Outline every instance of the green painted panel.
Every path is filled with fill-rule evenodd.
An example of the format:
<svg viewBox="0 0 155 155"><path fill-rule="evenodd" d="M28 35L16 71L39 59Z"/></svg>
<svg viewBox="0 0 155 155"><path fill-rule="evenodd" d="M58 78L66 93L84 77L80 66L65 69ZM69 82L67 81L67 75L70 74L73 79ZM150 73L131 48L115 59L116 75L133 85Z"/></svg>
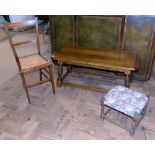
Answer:
<svg viewBox="0 0 155 155"><path fill-rule="evenodd" d="M130 53L139 53L139 54L141 58L141 65L139 70L138 73L135 73L135 76L141 76L146 77L147 73L148 62L149 62L152 42L153 34L153 28L154 18L151 16L128 16L127 19L126 28L124 45L124 49Z"/></svg>
<svg viewBox="0 0 155 155"><path fill-rule="evenodd" d="M119 18L110 17L96 16L79 16L78 19L78 46L82 47L95 48L100 48L117 49L119 46L119 32L121 24L121 19Z"/></svg>
<svg viewBox="0 0 155 155"><path fill-rule="evenodd" d="M68 45L72 46L73 44L73 16L56 16L54 17L54 21L55 25L54 23L55 37L55 44L56 50L58 50L63 47L63 46Z"/></svg>

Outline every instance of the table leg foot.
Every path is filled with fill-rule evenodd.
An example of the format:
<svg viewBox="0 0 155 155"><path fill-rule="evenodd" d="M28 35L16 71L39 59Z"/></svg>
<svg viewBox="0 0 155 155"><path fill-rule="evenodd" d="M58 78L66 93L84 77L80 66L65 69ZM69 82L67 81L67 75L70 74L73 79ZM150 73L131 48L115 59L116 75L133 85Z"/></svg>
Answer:
<svg viewBox="0 0 155 155"><path fill-rule="evenodd" d="M130 88L130 75L128 74L124 75L126 76L125 79L125 87Z"/></svg>
<svg viewBox="0 0 155 155"><path fill-rule="evenodd" d="M56 84L57 87L61 87L62 83L62 79L63 69L62 64L59 64L58 69L58 78Z"/></svg>
<svg viewBox="0 0 155 155"><path fill-rule="evenodd" d="M62 81L58 80L56 82L56 86L59 87L63 86L62 85Z"/></svg>

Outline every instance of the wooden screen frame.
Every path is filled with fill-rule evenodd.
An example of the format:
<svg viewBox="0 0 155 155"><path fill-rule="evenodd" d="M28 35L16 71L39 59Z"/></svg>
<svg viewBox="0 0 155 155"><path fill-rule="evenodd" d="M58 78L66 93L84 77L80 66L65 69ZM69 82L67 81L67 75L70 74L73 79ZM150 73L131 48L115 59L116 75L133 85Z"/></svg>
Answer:
<svg viewBox="0 0 155 155"><path fill-rule="evenodd" d="M92 16L107 17L121 18L121 26L119 36L119 50L123 50L123 46L124 36L125 27L126 17L125 15L89 15ZM74 15L74 22L73 20L74 24L73 22L74 26L73 24L74 28L74 37L73 35L74 41L74 47L78 47L78 15Z"/></svg>
<svg viewBox="0 0 155 155"><path fill-rule="evenodd" d="M106 17L110 17L119 18L121 19L121 26L119 36L119 48L117 49L122 50L123 50L124 34L125 30L126 16L127 15L89 15L92 16ZM80 15L74 15L73 24L73 45L74 47L78 47L78 16ZM51 42L52 42L51 49L51 53L54 53L56 48L55 47L56 45L55 44L54 33L55 35L54 24L54 16L50 16L49 19L50 24L51 22L50 26L52 23L52 26L50 30ZM85 14L84 16L86 16Z"/></svg>

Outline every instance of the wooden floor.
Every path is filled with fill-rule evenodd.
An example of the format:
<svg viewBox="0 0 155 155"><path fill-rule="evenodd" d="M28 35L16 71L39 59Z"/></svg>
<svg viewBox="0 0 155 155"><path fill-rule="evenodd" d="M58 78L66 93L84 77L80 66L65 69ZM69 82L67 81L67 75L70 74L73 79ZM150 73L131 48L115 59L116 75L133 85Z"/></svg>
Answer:
<svg viewBox="0 0 155 155"><path fill-rule="evenodd" d="M52 88L50 83L43 84L39 86L34 87L29 90L32 103L33 104L29 105L24 91L22 87L21 81L18 74L12 78L5 83L0 87L0 139L67 139L132 139L155 139L155 124L154 120L155 116L155 94L152 92L155 92L155 88L151 86L151 95L149 104L147 110L146 116L141 122L136 131L134 137L131 137L127 131L107 121L100 121L100 104L101 98L104 94L79 89L65 86L60 88L56 88L56 95L52 95ZM133 88L142 88L144 83L140 82L134 82L132 85ZM36 73L29 76L28 81L30 81L33 79L39 78L38 74ZM110 85L115 85L116 81L112 80ZM121 80L117 80L118 84L121 83ZM55 68L55 80L57 76ZM127 120L122 120L122 123L126 121ZM92 82L87 80L87 82Z"/></svg>
<svg viewBox="0 0 155 155"><path fill-rule="evenodd" d="M150 86L150 101L147 110L146 116L141 122L136 131L134 137L130 137L129 133L125 130L107 121L100 121L100 103L101 99L104 94L99 93L90 91L82 90L77 88L67 87L56 88L56 95L53 95L52 88L50 83L42 84L42 85L31 88L29 92L32 104L30 106L28 103L24 90L23 91L21 80L18 74L14 75L15 71L15 61L11 54L11 50L9 46L7 39L6 42L1 42L2 51L5 56L2 55L2 59L0 63L2 74L8 74L1 79L3 82L7 77L7 81L2 85L0 85L0 139L70 139L142 139L155 139L155 120L154 122L155 114L155 80L152 79L146 83ZM80 84L84 84L103 87L108 84L108 88L119 84L123 84L123 80L111 80L108 78L99 77L95 77L84 75L84 78L79 74L72 74L65 80L72 82L79 82ZM144 82L133 81L131 88L139 90L143 89ZM39 74L36 73L29 76L28 80L29 82L37 78L39 79ZM47 44L42 43L42 47L46 52L51 47ZM126 123L128 119L120 117L121 123ZM57 75L57 71L55 68L54 75L56 81ZM47 58L50 59L50 54L46 53ZM7 63L11 61L13 61L14 63ZM28 37L31 35L28 35L24 34ZM8 58L9 53L10 57Z"/></svg>

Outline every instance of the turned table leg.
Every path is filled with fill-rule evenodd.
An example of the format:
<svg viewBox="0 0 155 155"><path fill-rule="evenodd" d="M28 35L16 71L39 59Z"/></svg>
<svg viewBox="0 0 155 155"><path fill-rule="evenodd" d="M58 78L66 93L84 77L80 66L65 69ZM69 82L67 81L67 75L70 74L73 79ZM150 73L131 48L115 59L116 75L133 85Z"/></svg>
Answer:
<svg viewBox="0 0 155 155"><path fill-rule="evenodd" d="M67 67L67 71L68 73L72 72L72 68L69 64Z"/></svg>
<svg viewBox="0 0 155 155"><path fill-rule="evenodd" d="M57 87L61 87L62 83L62 79L63 69L61 62L58 67L58 73L57 84L56 82Z"/></svg>
<svg viewBox="0 0 155 155"><path fill-rule="evenodd" d="M125 87L130 88L130 74L125 74Z"/></svg>

